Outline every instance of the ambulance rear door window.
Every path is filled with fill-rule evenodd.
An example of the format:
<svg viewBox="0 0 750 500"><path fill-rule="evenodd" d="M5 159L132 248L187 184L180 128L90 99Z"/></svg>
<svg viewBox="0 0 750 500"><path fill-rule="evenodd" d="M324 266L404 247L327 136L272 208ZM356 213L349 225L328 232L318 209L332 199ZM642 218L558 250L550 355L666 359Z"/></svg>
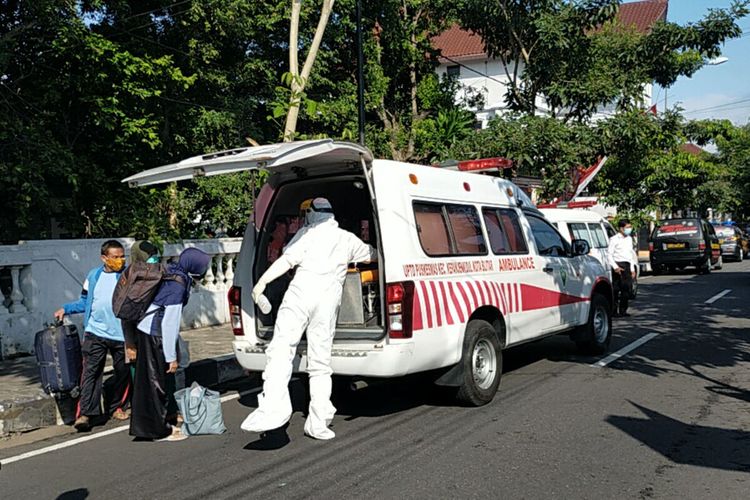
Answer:
<svg viewBox="0 0 750 500"><path fill-rule="evenodd" d="M498 255L513 254L524 254L528 253L528 248L522 231L517 213L511 209L504 209L483 207L483 217L490 241L490 246L494 254Z"/></svg>

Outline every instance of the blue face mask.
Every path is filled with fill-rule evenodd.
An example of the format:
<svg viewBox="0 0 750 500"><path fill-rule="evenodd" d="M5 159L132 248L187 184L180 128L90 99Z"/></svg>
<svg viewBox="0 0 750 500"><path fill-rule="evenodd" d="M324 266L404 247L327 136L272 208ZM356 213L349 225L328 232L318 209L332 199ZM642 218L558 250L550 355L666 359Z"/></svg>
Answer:
<svg viewBox="0 0 750 500"><path fill-rule="evenodd" d="M624 233L626 236L630 236L632 233L632 228L626 228L624 229Z"/></svg>
<svg viewBox="0 0 750 500"><path fill-rule="evenodd" d="M154 255L154 256L149 257L146 262L146 263L151 264L155 264L160 262L160 258L158 255Z"/></svg>

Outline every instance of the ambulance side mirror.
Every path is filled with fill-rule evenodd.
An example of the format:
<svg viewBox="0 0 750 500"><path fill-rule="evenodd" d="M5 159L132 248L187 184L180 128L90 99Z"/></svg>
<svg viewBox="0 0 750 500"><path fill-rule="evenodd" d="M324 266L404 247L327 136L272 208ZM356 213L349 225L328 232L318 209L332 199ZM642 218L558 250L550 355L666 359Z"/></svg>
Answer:
<svg viewBox="0 0 750 500"><path fill-rule="evenodd" d="M590 246L587 240L581 239L574 239L571 243L573 256L577 256L586 255L590 252Z"/></svg>

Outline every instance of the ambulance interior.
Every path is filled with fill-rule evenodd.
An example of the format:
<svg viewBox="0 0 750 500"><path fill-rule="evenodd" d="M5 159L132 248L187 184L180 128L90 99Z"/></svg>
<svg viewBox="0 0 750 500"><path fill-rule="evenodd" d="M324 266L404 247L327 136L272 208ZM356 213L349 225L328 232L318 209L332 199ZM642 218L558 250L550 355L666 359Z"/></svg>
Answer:
<svg viewBox="0 0 750 500"><path fill-rule="evenodd" d="M308 198L326 197L332 205L335 217L341 228L347 230L374 247L378 247L374 210L365 177L353 175L344 177L339 176L297 181L283 185L278 188L266 214L257 244L254 271L256 281L281 254L284 248L305 222L299 216L299 205ZM377 263L350 265L344 286L337 324L336 340L349 340L353 339L370 340L381 338L384 334L382 323L381 287ZM270 338L278 309L288 286L294 276L292 271L268 285L265 294L272 305L272 313L265 315L256 307L259 335L264 338Z"/></svg>

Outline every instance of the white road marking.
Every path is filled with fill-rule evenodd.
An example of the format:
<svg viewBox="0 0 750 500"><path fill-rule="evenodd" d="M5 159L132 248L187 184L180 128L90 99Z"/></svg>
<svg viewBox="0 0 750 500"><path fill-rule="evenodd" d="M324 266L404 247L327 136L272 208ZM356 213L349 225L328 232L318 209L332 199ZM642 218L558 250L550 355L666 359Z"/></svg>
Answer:
<svg viewBox="0 0 750 500"><path fill-rule="evenodd" d="M603 367L616 360L659 335L658 333L650 333L633 342L595 363L589 366L596 367Z"/></svg>
<svg viewBox="0 0 750 500"><path fill-rule="evenodd" d="M42 448L4 459L0 460L2 466L37 456L73 446L96 439L122 432L129 429L129 424L99 432ZM258 387L253 389L226 395L220 398L222 403L236 399L262 391L262 387Z"/></svg>
<svg viewBox="0 0 750 500"><path fill-rule="evenodd" d="M712 304L733 291L730 289L725 289L725 290L714 296L705 301L705 304Z"/></svg>
<svg viewBox="0 0 750 500"><path fill-rule="evenodd" d="M39 449L1 460L0 463L4 466L16 462L54 451L70 447L82 443L110 435L124 431L129 429L129 425L125 425L97 433L91 435L85 436Z"/></svg>

